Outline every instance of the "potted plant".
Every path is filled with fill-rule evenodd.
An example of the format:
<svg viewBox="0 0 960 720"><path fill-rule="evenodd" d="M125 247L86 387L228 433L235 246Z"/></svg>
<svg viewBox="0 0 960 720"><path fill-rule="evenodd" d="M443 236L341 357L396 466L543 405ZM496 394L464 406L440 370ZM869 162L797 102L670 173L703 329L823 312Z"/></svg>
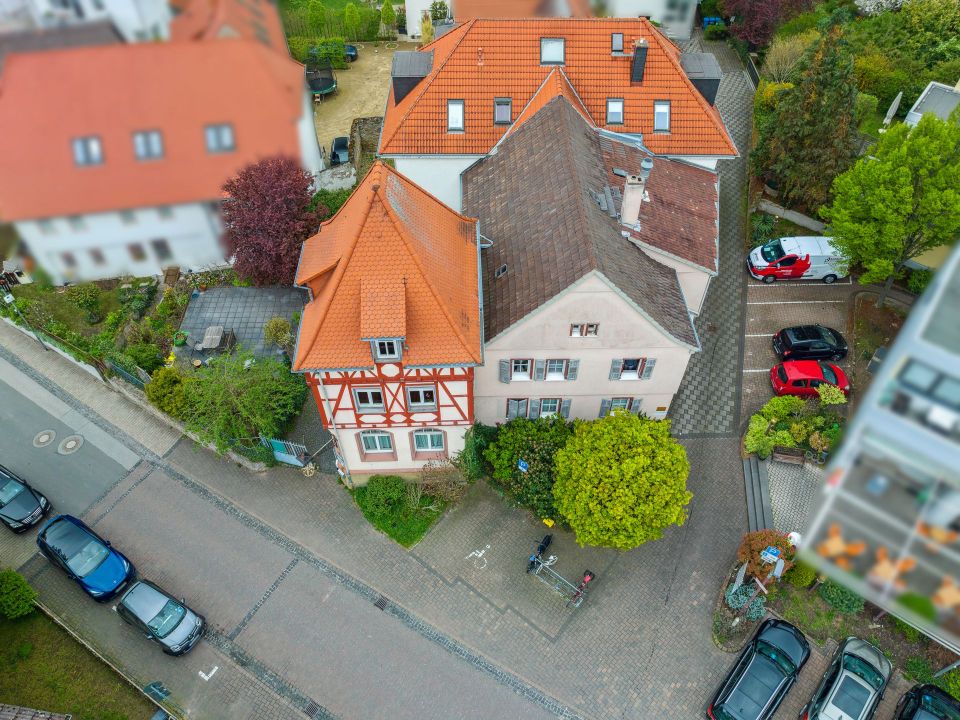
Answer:
<svg viewBox="0 0 960 720"><path fill-rule="evenodd" d="M188 334L186 331L178 330L174 333L173 340L173 344L176 346L183 346L187 343Z"/></svg>

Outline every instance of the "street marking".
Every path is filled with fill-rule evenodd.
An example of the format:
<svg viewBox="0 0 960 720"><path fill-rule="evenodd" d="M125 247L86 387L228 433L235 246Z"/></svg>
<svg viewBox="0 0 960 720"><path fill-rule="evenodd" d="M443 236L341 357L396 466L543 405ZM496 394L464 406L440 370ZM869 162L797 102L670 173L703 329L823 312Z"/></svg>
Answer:
<svg viewBox="0 0 960 720"><path fill-rule="evenodd" d="M207 674L201 671L198 671L198 675L206 682L210 680L220 667L215 665L214 668Z"/></svg>
<svg viewBox="0 0 960 720"><path fill-rule="evenodd" d="M482 571L487 565L487 561L483 554L492 547L488 544L482 549L473 551L463 559L467 560L474 557L473 566Z"/></svg>
<svg viewBox="0 0 960 720"><path fill-rule="evenodd" d="M767 283L751 278L753 281L750 286L761 286L770 288L777 287L781 287L788 288L797 286L790 283L778 283L780 282ZM828 287L831 285L852 285L852 277L849 276L843 280L838 280L831 284L829 283L822 283L822 286ZM815 281L813 280L800 280L800 282L809 285L813 285Z"/></svg>
<svg viewBox="0 0 960 720"><path fill-rule="evenodd" d="M769 368L765 368L767 369L745 369L741 372L746 373L767 373L769 372Z"/></svg>
<svg viewBox="0 0 960 720"><path fill-rule="evenodd" d="M766 333L746 334L745 337L770 337L774 334L773 333Z"/></svg>
<svg viewBox="0 0 960 720"><path fill-rule="evenodd" d="M830 303L846 303L848 300L801 300L799 301L748 301L746 305L770 305L793 304L815 304L819 303L823 304Z"/></svg>

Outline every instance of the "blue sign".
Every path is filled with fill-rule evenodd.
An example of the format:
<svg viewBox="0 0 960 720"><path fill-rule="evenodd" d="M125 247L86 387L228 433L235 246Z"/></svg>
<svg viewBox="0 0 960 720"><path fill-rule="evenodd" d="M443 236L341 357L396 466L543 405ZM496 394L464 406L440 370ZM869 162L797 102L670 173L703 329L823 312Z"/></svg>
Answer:
<svg viewBox="0 0 960 720"><path fill-rule="evenodd" d="M529 469L529 464L525 461L523 459L519 459L517 465L518 469L522 472L526 473Z"/></svg>
<svg viewBox="0 0 960 720"><path fill-rule="evenodd" d="M762 561L766 563L775 563L779 558L781 552L780 549L773 546L769 546L763 550L760 555Z"/></svg>

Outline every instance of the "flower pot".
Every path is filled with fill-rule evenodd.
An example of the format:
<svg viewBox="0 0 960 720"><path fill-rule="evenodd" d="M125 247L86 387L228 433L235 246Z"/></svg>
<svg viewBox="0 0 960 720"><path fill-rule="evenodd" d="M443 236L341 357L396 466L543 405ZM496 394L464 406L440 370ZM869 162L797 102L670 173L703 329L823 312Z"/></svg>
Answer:
<svg viewBox="0 0 960 720"><path fill-rule="evenodd" d="M173 344L176 346L183 346L186 344L188 335L186 332L178 331L173 335Z"/></svg>

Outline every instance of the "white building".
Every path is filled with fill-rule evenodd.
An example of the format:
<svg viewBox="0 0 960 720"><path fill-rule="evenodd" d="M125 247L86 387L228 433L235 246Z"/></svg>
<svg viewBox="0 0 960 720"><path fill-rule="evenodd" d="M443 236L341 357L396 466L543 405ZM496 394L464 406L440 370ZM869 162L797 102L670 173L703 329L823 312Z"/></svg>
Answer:
<svg viewBox="0 0 960 720"><path fill-rule="evenodd" d="M109 20L124 39L129 42L165 39L169 37L172 14L168 0L0 0L0 25L23 30L34 28L51 28Z"/></svg>

